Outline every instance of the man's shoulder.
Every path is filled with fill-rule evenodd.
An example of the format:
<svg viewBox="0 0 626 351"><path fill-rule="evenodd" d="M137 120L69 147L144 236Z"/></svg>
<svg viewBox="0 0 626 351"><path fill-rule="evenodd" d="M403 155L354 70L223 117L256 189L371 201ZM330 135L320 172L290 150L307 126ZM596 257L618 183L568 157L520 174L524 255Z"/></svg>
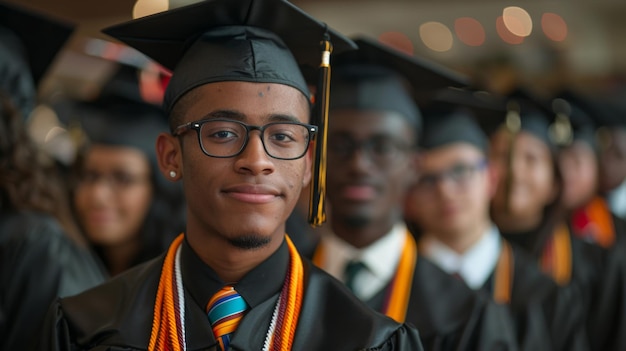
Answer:
<svg viewBox="0 0 626 351"><path fill-rule="evenodd" d="M154 306L163 258L159 257L130 269L102 284L77 295L60 299L58 305L62 315L69 326L74 338L85 341L97 338L102 340L106 339L119 340L149 337Z"/></svg>
<svg viewBox="0 0 626 351"><path fill-rule="evenodd" d="M392 350L396 349L411 350L421 350L418 333L416 329L405 324L399 323L384 315L373 310L353 295L345 285L327 273L305 260L305 270L308 275L300 317L299 326L308 330L307 335L311 336L308 342L321 343L328 345L342 345L346 348ZM323 335L313 336L315 330L323 331ZM401 344L404 348L396 348Z"/></svg>

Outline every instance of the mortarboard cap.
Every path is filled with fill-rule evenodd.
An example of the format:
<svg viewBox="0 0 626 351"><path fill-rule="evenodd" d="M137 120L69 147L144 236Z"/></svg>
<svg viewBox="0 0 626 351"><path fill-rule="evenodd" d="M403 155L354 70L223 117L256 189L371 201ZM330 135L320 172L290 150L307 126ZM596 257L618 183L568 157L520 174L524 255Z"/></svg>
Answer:
<svg viewBox="0 0 626 351"><path fill-rule="evenodd" d="M403 115L419 130L421 125L421 118L416 98L442 88L452 86L458 87L467 85L468 81L465 77L458 73L429 61L410 56L369 38L361 37L353 39L360 49L333 56L333 72L330 108L335 109L346 108L395 111Z"/></svg>
<svg viewBox="0 0 626 351"><path fill-rule="evenodd" d="M521 131L526 132L534 136L543 142L552 149L557 145L559 139L565 136L557 135L551 130L551 126L554 119L554 113L547 102L526 89L521 87L506 96L506 107L507 111L504 117L504 124L508 130L514 134Z"/></svg>
<svg viewBox="0 0 626 351"><path fill-rule="evenodd" d="M313 122L318 128L315 144L315 160L313 181L311 187L310 221L312 225L319 225L325 221L326 135L330 77L330 53L356 49L356 45L349 39L336 32L285 0L209 0L145 17L105 29L105 33L133 47L173 72L164 97L164 109L169 114L175 104L185 93L204 84L227 81L238 81L281 84L293 87L309 97L310 91L301 71L300 66L319 67L319 79L317 84Z"/></svg>
<svg viewBox="0 0 626 351"><path fill-rule="evenodd" d="M468 89L447 88L437 92L429 103L422 108L424 120L424 131L420 143L421 148L429 150L455 143L467 143L473 145L486 153L489 145L488 134L497 128L501 123L502 117L505 113L504 101L484 91Z"/></svg>
<svg viewBox="0 0 626 351"><path fill-rule="evenodd" d="M296 88L308 97L309 91L299 68L301 64L319 67L321 54L320 43L327 34L335 52L355 49L354 43L307 14L287 1L281 0L208 0L149 16L104 29L104 33L116 38L140 51L174 73L167 89L164 104L165 110L169 113L177 100L188 91L200 85L223 81L243 81L285 84Z"/></svg>
<svg viewBox="0 0 626 351"><path fill-rule="evenodd" d="M555 96L552 102L552 107L556 117L555 124L560 123L566 128L571 128L571 137L565 139L561 146L566 146L572 142L577 141L581 141L586 143L594 149L598 148L595 135L596 127L593 116L600 114L599 106L588 97L571 90L563 90Z"/></svg>
<svg viewBox="0 0 626 351"><path fill-rule="evenodd" d="M59 51L73 32L73 26L60 21L26 9L15 4L0 2L0 88L8 92L16 105L25 117L29 115L35 104L36 96L36 87Z"/></svg>

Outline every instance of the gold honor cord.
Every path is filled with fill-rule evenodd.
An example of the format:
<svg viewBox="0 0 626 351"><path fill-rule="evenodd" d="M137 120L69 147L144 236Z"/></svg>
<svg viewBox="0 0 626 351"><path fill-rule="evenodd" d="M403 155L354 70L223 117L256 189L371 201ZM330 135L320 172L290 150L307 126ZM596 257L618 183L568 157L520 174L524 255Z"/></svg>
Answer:
<svg viewBox="0 0 626 351"><path fill-rule="evenodd" d="M503 241L500 255L496 266L493 290L493 298L495 302L502 304L509 304L511 300L511 296L514 274L514 257L511 246L508 242Z"/></svg>
<svg viewBox="0 0 626 351"><path fill-rule="evenodd" d="M557 284L563 286L568 284L571 280L572 266L571 240L569 231L566 225L562 223L556 230L545 245L540 262L540 265L543 271L552 277Z"/></svg>
<svg viewBox="0 0 626 351"><path fill-rule="evenodd" d="M418 254L417 245L413 236L407 231L405 237L405 241L402 253L395 276L390 287L383 312L386 315L400 323L404 323L409 303L413 279Z"/></svg>
<svg viewBox="0 0 626 351"><path fill-rule="evenodd" d="M310 197L309 212L309 216L308 221L312 227L316 227L320 226L326 221L325 204L326 188L327 148L327 134L330 93L330 83L331 73L330 58L332 50L332 45L326 33L326 37L322 44L322 61L319 68L319 79L317 87L314 121L318 128L315 143L314 166Z"/></svg>

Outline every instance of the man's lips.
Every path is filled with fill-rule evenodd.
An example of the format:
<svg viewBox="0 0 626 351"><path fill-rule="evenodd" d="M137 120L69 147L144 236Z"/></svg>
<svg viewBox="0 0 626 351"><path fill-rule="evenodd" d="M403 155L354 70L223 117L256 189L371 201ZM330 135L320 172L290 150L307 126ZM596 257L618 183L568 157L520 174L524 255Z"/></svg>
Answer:
<svg viewBox="0 0 626 351"><path fill-rule="evenodd" d="M340 194L342 198L349 200L356 201L369 201L375 199L376 195L376 192L374 187L370 185L350 185L342 187Z"/></svg>
<svg viewBox="0 0 626 351"><path fill-rule="evenodd" d="M279 190L271 186L263 185L242 184L227 187L223 191L226 195L239 201L256 204L268 203L275 200L276 198L282 196Z"/></svg>

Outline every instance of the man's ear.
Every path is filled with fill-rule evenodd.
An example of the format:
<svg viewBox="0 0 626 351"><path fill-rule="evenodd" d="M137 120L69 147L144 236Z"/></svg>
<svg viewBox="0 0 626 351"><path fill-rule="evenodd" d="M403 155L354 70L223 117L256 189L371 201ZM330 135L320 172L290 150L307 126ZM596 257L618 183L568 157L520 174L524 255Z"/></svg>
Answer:
<svg viewBox="0 0 626 351"><path fill-rule="evenodd" d="M487 178L488 184L488 193L490 200L491 198L492 200L496 193L501 176L500 172L498 172L497 168L490 162L489 162L486 169L488 180Z"/></svg>
<svg viewBox="0 0 626 351"><path fill-rule="evenodd" d="M176 181L182 178L182 150L178 138L168 133L162 133L158 135L156 143L157 159L161 173L168 179L172 181Z"/></svg>
<svg viewBox="0 0 626 351"><path fill-rule="evenodd" d="M302 183L303 187L304 188L308 187L310 184L313 174L313 163L315 155L315 150L314 146L310 145L309 148L304 157L305 161L305 170Z"/></svg>
<svg viewBox="0 0 626 351"><path fill-rule="evenodd" d="M422 160L423 156L420 152L415 152L410 155L410 159L407 165L408 179L409 186L411 187L417 183L419 177Z"/></svg>

